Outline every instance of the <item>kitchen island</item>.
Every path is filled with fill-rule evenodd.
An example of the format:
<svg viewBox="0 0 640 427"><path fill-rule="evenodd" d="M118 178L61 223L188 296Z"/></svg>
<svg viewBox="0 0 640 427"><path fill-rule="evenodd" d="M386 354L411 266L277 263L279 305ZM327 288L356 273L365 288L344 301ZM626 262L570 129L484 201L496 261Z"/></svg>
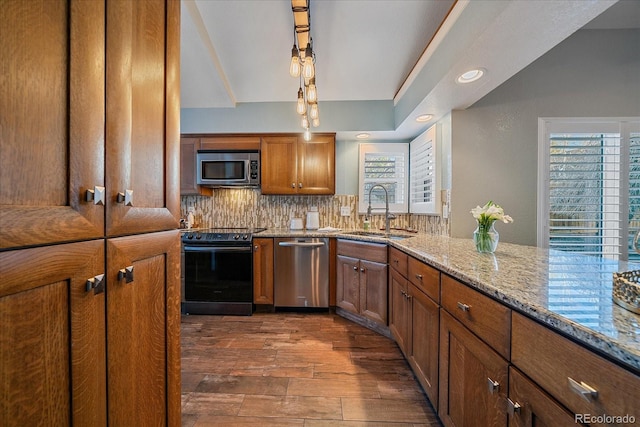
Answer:
<svg viewBox="0 0 640 427"><path fill-rule="evenodd" d="M640 269L640 263L616 261L529 246L501 243L494 254L480 253L476 251L472 240L422 234L396 233L408 237L401 239L389 239L381 236L366 236L353 234L348 230L327 233L314 231L291 231L284 229L269 229L259 234L260 237L317 237L321 236L384 243L396 248L485 294L596 351L608 358L636 372L640 371L640 315L631 312L615 304L612 299L612 273Z"/></svg>

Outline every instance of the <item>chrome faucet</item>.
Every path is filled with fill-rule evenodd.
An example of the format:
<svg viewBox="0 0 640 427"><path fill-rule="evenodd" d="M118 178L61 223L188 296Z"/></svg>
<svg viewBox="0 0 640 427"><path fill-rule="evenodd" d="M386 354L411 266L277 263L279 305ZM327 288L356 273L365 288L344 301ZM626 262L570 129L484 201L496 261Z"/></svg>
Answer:
<svg viewBox="0 0 640 427"><path fill-rule="evenodd" d="M369 191L369 202L367 210L367 216L371 216L372 209L371 202L371 195L372 191L375 187L379 187L383 189L385 194L385 232L388 236L390 232L390 221L393 219L397 219L395 215L389 212L389 201L387 189L383 185L379 184L374 184Z"/></svg>

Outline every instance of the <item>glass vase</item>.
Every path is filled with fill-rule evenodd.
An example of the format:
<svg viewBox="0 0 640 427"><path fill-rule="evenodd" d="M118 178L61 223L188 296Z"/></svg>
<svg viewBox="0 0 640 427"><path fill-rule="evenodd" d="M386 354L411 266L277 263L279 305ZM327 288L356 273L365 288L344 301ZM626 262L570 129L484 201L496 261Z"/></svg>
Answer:
<svg viewBox="0 0 640 427"><path fill-rule="evenodd" d="M496 250L498 243L499 239L499 235L494 226L494 222L490 223L492 224L487 225L478 223L477 227L473 234L474 243L475 243L477 251L481 253L492 253Z"/></svg>

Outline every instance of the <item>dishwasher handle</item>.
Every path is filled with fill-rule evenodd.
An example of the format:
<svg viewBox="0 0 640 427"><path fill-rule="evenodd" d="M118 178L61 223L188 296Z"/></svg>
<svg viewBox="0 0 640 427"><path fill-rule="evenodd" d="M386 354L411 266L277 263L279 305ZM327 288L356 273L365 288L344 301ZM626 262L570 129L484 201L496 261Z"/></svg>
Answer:
<svg viewBox="0 0 640 427"><path fill-rule="evenodd" d="M315 242L293 241L281 241L283 242L278 242L279 246L288 247L308 247L315 248L324 246L326 244L323 242Z"/></svg>

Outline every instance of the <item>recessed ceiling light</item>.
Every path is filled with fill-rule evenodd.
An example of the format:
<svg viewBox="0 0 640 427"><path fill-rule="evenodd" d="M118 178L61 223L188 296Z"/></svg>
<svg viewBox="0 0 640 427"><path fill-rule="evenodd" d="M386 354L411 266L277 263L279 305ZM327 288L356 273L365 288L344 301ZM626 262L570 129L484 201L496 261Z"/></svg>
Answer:
<svg viewBox="0 0 640 427"><path fill-rule="evenodd" d="M480 68L476 69L470 70L462 74L458 77L456 81L459 83L469 83L475 81L479 79L483 76L485 72L483 69Z"/></svg>
<svg viewBox="0 0 640 427"><path fill-rule="evenodd" d="M366 133L360 133L356 135L356 138L359 139L365 139L369 138L370 134Z"/></svg>
<svg viewBox="0 0 640 427"><path fill-rule="evenodd" d="M426 122L430 121L433 117L433 115L429 114L424 114L416 117L415 120L418 122Z"/></svg>

